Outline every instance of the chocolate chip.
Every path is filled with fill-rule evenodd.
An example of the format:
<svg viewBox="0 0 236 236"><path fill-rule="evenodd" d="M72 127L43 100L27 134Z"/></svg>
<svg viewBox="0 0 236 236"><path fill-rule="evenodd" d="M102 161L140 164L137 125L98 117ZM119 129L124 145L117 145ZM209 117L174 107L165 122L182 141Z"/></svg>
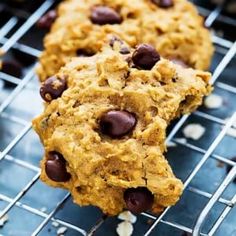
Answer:
<svg viewBox="0 0 236 236"><path fill-rule="evenodd" d="M132 56L133 63L139 68L147 70L153 69L151 68L160 60L160 56L153 46L146 44L142 44L137 47Z"/></svg>
<svg viewBox="0 0 236 236"><path fill-rule="evenodd" d="M16 49L15 49L11 51L13 52L12 53L15 59L17 59L17 61L19 61L22 65L26 66L30 66L31 65L36 61L36 57L32 56L33 55L28 54Z"/></svg>
<svg viewBox="0 0 236 236"><path fill-rule="evenodd" d="M52 180L56 182L64 182L68 181L71 177L71 175L67 172L66 167L66 162L64 158L60 153L53 151L54 152L49 152L47 156L47 162L46 160L45 170L48 177Z"/></svg>
<svg viewBox="0 0 236 236"><path fill-rule="evenodd" d="M100 128L102 133L107 135L113 138L119 138L127 134L133 130L136 124L136 120L135 116L131 113L126 111L121 111L113 110L115 111L110 111L105 114L101 117L100 124Z"/></svg>
<svg viewBox="0 0 236 236"><path fill-rule="evenodd" d="M53 100L54 99L56 99L61 96L64 91L67 88L66 81L64 78L59 78L55 76L51 76L53 77L48 78L42 85L40 89L40 94L43 99L47 102L49 102Z"/></svg>
<svg viewBox="0 0 236 236"><path fill-rule="evenodd" d="M123 47L120 49L120 53L123 54L129 54L130 52L129 48L125 47Z"/></svg>
<svg viewBox="0 0 236 236"><path fill-rule="evenodd" d="M109 7L105 6L97 6L92 9L91 18L90 16L91 21L95 24L101 25L110 24L120 24L122 21L122 19L120 15L113 9Z"/></svg>
<svg viewBox="0 0 236 236"><path fill-rule="evenodd" d="M45 14L45 15L41 17L37 23L37 27L44 29L50 29L52 25L56 19L57 18L57 14L56 10L51 10L49 11Z"/></svg>
<svg viewBox="0 0 236 236"><path fill-rule="evenodd" d="M168 8L173 6L174 5L173 0L152 0L153 3L162 8Z"/></svg>
<svg viewBox="0 0 236 236"><path fill-rule="evenodd" d="M232 166L231 165L227 165L227 173L229 173L232 168ZM235 157L231 159L231 161L236 162L236 157ZM236 178L234 178L233 182L236 184Z"/></svg>
<svg viewBox="0 0 236 236"><path fill-rule="evenodd" d="M22 69L23 69L21 65L17 62L13 60L3 60L1 68L1 71L9 75L19 78L22 76Z"/></svg>
<svg viewBox="0 0 236 236"><path fill-rule="evenodd" d="M79 57L89 57L94 55L96 53L94 53L90 51L88 51L84 49L79 49L76 51L76 55Z"/></svg>
<svg viewBox="0 0 236 236"><path fill-rule="evenodd" d="M124 199L126 203L127 209L133 213L138 214L144 211L149 210L152 206L154 201L154 197L153 195L147 188L143 187L139 187L137 188L133 188L127 189L124 193Z"/></svg>

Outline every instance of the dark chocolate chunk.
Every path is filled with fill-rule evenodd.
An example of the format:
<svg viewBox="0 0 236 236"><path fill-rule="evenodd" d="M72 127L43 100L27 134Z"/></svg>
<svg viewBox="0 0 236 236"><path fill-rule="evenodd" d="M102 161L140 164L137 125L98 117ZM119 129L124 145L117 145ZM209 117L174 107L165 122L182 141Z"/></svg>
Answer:
<svg viewBox="0 0 236 236"><path fill-rule="evenodd" d="M127 47L121 47L120 52L122 54L129 54L130 52L129 48Z"/></svg>
<svg viewBox="0 0 236 236"><path fill-rule="evenodd" d="M160 60L160 56L159 54L154 47L148 44L142 44L138 46L137 47L132 56L132 60L135 66L139 68L147 70L151 70L154 65Z"/></svg>
<svg viewBox="0 0 236 236"><path fill-rule="evenodd" d="M22 67L17 61L13 60L3 60L2 62L1 71L9 75L19 78L21 77L23 73L22 69L23 69Z"/></svg>
<svg viewBox="0 0 236 236"><path fill-rule="evenodd" d="M93 8L92 9L91 18L90 16L91 21L95 24L101 25L110 24L120 24L122 21L122 19L120 15L113 9L109 7L105 6L97 6Z"/></svg>
<svg viewBox="0 0 236 236"><path fill-rule="evenodd" d="M52 25L56 19L57 18L57 14L56 10L51 10L49 11L45 14L45 15L41 17L37 23L37 27L44 29L50 29Z"/></svg>
<svg viewBox="0 0 236 236"><path fill-rule="evenodd" d="M154 201L154 197L153 195L147 188L143 187L139 187L137 188L133 188L127 189L124 193L124 201L125 199L127 209L133 213L138 214L144 211L149 210L152 206Z"/></svg>
<svg viewBox="0 0 236 236"><path fill-rule="evenodd" d="M231 165L227 165L227 173L229 173L232 168L232 166ZM231 159L232 161L236 162L236 157L235 157ZM236 178L234 178L233 182L236 184Z"/></svg>
<svg viewBox="0 0 236 236"><path fill-rule="evenodd" d="M52 180L56 182L64 182L68 181L71 177L71 175L67 172L66 167L66 162L64 158L60 153L54 151L48 153L46 162L45 166L45 170L48 177Z"/></svg>
<svg viewBox="0 0 236 236"><path fill-rule="evenodd" d="M61 96L64 91L67 88L66 81L64 78L58 78L57 76L53 76L49 78L48 78L42 85L40 89L40 94L43 99L47 102L49 102L53 100L54 99L56 99Z"/></svg>
<svg viewBox="0 0 236 236"><path fill-rule="evenodd" d="M92 51L88 51L84 49L79 49L76 51L76 55L79 57L90 57L94 55L96 53L90 52Z"/></svg>
<svg viewBox="0 0 236 236"><path fill-rule="evenodd" d="M102 133L107 135L113 138L119 138L127 134L133 130L136 124L136 119L134 115L135 114L129 113L131 112L114 110L108 112L101 117L100 124L100 128Z"/></svg>
<svg viewBox="0 0 236 236"><path fill-rule="evenodd" d="M174 5L173 0L152 0L153 3L162 8L168 8L173 6Z"/></svg>
<svg viewBox="0 0 236 236"><path fill-rule="evenodd" d="M25 66L29 66L33 64L34 62L35 64L36 59L37 58L31 55L16 49L15 49L11 51L13 52L12 53L15 59L21 63L21 64Z"/></svg>

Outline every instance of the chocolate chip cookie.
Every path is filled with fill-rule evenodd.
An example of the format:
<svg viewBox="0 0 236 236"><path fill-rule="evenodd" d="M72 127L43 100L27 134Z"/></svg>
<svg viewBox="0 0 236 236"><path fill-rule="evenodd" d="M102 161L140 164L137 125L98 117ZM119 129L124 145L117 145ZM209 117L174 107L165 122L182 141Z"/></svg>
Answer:
<svg viewBox="0 0 236 236"><path fill-rule="evenodd" d="M38 69L38 73L42 81L53 75L74 56L90 56L100 51L102 47L108 38L112 40L113 36L117 36L133 47L141 43L145 43L152 44L162 56L171 59L181 61L188 66L199 69L208 69L213 52L213 48L209 31L203 25L202 17L198 15L197 11L193 5L185 0L112 0L67 0L60 5L57 12L57 19L53 25L50 33L46 36L44 44L45 48L40 60L40 65ZM43 26L51 25L52 21L50 17L48 24L43 18ZM53 14L53 22L54 20L55 14Z"/></svg>
<svg viewBox="0 0 236 236"><path fill-rule="evenodd" d="M161 212L165 207L175 204L178 200L182 192L183 186L180 180L176 178L163 154L166 149L165 145L166 129L169 122L181 114L190 112L200 105L204 96L210 92L211 88L208 83L210 78L210 73L186 68L161 57L152 45L144 44L137 46L135 50L127 48L128 53L123 54L118 45L123 46L117 40L110 46L103 47L102 52L90 57L80 57L74 58L54 76L46 80L42 85L40 92L47 104L43 113L33 121L33 127L39 135L45 148L45 155L41 163L42 172L41 179L49 185L68 189L71 193L75 202L80 205L94 205L100 207L105 214L114 215L126 208L136 214L149 209L155 212Z"/></svg>

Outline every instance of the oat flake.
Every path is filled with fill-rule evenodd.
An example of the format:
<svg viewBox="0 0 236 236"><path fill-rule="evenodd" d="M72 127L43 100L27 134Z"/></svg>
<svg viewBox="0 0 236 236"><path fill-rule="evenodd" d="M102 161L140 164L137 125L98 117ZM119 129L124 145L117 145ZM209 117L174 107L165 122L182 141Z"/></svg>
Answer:
<svg viewBox="0 0 236 236"><path fill-rule="evenodd" d="M126 221L124 221L119 224L118 225L116 231L119 236L131 236L133 232L133 226L130 222Z"/></svg>
<svg viewBox="0 0 236 236"><path fill-rule="evenodd" d="M223 104L223 100L221 96L214 94L209 95L206 99L205 98L204 104L207 108L211 109L215 109L220 108Z"/></svg>
<svg viewBox="0 0 236 236"><path fill-rule="evenodd" d="M122 220L127 221L134 224L136 221L137 219L138 218L129 211L125 211L123 212L118 215L118 219Z"/></svg>
<svg viewBox="0 0 236 236"><path fill-rule="evenodd" d="M183 133L186 138L190 138L194 140L199 140L204 134L206 130L203 126L199 124L193 124L195 123L187 125L187 126L184 128Z"/></svg>

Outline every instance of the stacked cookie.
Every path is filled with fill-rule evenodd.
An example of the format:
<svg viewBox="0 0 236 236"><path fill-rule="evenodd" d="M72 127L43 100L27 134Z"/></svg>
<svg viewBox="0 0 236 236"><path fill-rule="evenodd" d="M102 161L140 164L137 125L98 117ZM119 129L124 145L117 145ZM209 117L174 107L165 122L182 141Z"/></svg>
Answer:
<svg viewBox="0 0 236 236"><path fill-rule="evenodd" d="M212 54L212 47L207 30L201 25L202 21L191 4L183 0L169 1L129 0L101 1L67 0L59 6L58 17L45 41L45 51L42 56L39 71L40 78L43 82L40 92L46 103L44 113L33 121L33 125L45 148L45 155L41 164L42 170L41 179L52 186L66 188L71 192L75 202L81 205L94 205L100 207L105 214L114 215L126 208L135 213L150 209L154 212L161 212L165 207L175 204L182 192L183 185L174 175L163 154L165 150L166 129L170 121L182 114L191 112L201 104L203 97L211 91L209 83L210 73L185 67L207 68ZM164 57L172 58L174 63Z"/></svg>
<svg viewBox="0 0 236 236"><path fill-rule="evenodd" d="M208 30L204 28L202 17L199 16L194 6L185 0L112 0L67 0L60 5L58 9L58 18L52 27L51 32L45 37L45 50L42 55L40 61L41 65L38 70L42 82L43 80L53 75L73 57L78 56L89 56L98 52L107 40L107 37L112 37L115 35L133 47L141 43L147 43L153 45L160 54L164 57L181 60L188 66L198 69L208 69L212 57L213 49L210 37Z"/></svg>

